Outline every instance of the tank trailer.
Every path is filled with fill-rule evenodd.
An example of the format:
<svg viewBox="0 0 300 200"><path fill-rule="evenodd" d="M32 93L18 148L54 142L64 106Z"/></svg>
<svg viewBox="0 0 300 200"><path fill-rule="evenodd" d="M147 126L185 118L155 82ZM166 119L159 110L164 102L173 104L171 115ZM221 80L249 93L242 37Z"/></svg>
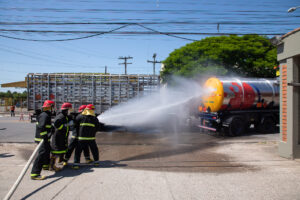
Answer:
<svg viewBox="0 0 300 200"><path fill-rule="evenodd" d="M241 78L218 77L210 77L205 83L203 88L207 91L202 97L202 102L198 109L198 116L200 120L200 124L197 126L203 129L220 132L224 133L229 136L238 136L247 132L250 127L254 127L256 131L263 133L271 133L277 131L277 125L279 122L279 81L276 79Z"/></svg>

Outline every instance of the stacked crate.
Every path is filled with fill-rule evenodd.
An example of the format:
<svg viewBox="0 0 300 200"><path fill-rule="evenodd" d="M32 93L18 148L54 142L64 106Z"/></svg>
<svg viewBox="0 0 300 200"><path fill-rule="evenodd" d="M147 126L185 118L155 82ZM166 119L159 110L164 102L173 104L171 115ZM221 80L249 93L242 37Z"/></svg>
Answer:
<svg viewBox="0 0 300 200"><path fill-rule="evenodd" d="M159 76L147 75L110 75L97 73L91 74L84 73L84 74L77 73L73 74L65 73L49 73L45 74L37 73L31 73L27 75L28 110L33 110L40 109L45 100L49 99L54 101L57 111L64 102L68 102L72 103L75 110L77 110L80 105L93 103L95 105L97 113L101 113L113 106L126 101L135 97L140 97L155 92L159 88L160 80Z"/></svg>

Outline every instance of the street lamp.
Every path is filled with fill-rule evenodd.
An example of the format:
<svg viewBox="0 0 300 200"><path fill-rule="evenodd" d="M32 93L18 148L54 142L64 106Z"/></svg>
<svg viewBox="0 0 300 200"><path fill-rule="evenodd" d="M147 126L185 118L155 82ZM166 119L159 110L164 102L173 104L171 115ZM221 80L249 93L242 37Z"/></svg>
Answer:
<svg viewBox="0 0 300 200"><path fill-rule="evenodd" d="M288 13L293 12L298 8L300 8L300 6L295 6L297 7L293 7L289 8L287 12L290 12Z"/></svg>

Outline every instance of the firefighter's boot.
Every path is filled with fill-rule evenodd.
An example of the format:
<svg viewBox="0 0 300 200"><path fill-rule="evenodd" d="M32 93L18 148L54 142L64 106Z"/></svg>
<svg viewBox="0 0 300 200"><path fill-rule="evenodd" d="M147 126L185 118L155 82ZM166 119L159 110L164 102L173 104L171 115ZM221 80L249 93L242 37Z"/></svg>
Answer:
<svg viewBox="0 0 300 200"><path fill-rule="evenodd" d="M86 158L86 163L89 164L93 163L94 161L94 160L90 158Z"/></svg>
<svg viewBox="0 0 300 200"><path fill-rule="evenodd" d="M63 166L67 166L68 164L68 160L64 158L62 160L62 164Z"/></svg>
<svg viewBox="0 0 300 200"><path fill-rule="evenodd" d="M68 165L68 161L63 161L62 165L63 163L63 166L67 166Z"/></svg>
<svg viewBox="0 0 300 200"><path fill-rule="evenodd" d="M79 169L79 165L75 164L73 164L72 167L72 169L77 170Z"/></svg>
<svg viewBox="0 0 300 200"><path fill-rule="evenodd" d="M33 175L32 173L31 178L33 180L42 180L46 179L46 176L37 175Z"/></svg>

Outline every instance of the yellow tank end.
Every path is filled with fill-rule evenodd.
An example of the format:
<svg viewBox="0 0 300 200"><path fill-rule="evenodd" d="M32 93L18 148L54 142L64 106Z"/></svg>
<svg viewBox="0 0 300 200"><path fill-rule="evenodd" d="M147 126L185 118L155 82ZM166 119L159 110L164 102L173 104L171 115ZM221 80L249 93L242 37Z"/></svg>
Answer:
<svg viewBox="0 0 300 200"><path fill-rule="evenodd" d="M219 111L223 103L224 95L223 85L221 81L217 78L213 77L207 80L204 85L205 93L202 98L202 100L206 109L210 108L211 113L212 112L216 112Z"/></svg>
<svg viewBox="0 0 300 200"><path fill-rule="evenodd" d="M201 113L203 111L203 107L201 106L199 106L198 109Z"/></svg>

